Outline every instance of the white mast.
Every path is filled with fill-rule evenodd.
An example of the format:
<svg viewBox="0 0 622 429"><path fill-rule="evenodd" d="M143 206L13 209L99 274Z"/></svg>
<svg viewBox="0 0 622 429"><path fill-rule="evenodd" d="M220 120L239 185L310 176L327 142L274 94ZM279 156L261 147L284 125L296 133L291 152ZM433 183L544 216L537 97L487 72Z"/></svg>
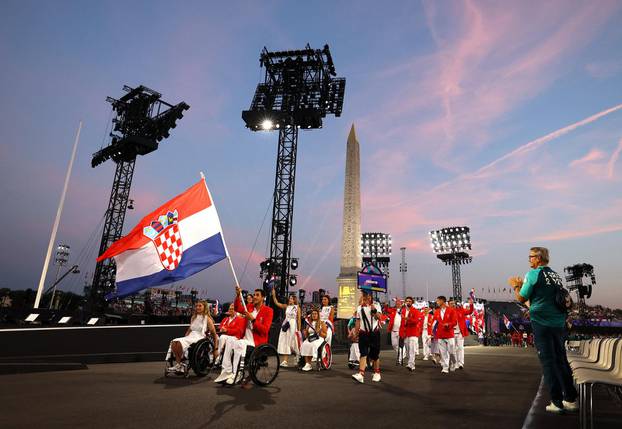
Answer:
<svg viewBox="0 0 622 429"><path fill-rule="evenodd" d="M46 277L52 250L55 241L64 204L64 202L71 174L72 168L76 153L83 121L80 121L76 135L70 160L66 174L64 185L59 204L48 247L39 284L35 301L34 308L38 310Z"/></svg>

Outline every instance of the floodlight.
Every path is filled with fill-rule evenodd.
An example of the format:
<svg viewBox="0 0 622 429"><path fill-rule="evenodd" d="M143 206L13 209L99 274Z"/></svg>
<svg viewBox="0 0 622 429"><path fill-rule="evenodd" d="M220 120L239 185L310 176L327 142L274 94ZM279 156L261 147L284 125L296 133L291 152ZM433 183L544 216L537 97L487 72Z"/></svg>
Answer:
<svg viewBox="0 0 622 429"><path fill-rule="evenodd" d="M265 130L271 130L273 127L273 123L271 120L267 119L262 122L261 127Z"/></svg>
<svg viewBox="0 0 622 429"><path fill-rule="evenodd" d="M430 237L431 247L441 261L446 265L452 265L452 271L453 296L462 300L460 270L460 265L464 265L472 262L472 257L465 251L471 249L470 235L470 231L469 227L463 226L457 227L455 226L429 232Z"/></svg>
<svg viewBox="0 0 622 429"><path fill-rule="evenodd" d="M295 286L297 283L297 276L295 275L290 275L290 279L289 280L290 286Z"/></svg>
<svg viewBox="0 0 622 429"><path fill-rule="evenodd" d="M292 270L296 270L298 267L299 263L297 258L293 258L291 261L291 268Z"/></svg>

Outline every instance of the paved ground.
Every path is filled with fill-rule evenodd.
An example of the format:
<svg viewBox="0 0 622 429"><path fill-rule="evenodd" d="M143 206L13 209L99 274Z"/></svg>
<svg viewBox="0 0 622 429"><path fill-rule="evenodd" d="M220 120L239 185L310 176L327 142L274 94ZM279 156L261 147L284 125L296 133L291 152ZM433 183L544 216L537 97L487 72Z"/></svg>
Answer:
<svg viewBox="0 0 622 429"><path fill-rule="evenodd" d="M535 352L525 349L469 347L466 354L467 369L446 375L428 361L418 361L415 373L393 365L393 352L382 352L386 359L382 383L372 383L369 375L364 385L355 384L350 377L352 371L345 366L345 356L337 356L332 370L323 372L302 373L292 369L281 371L274 384L266 388L223 387L212 382L212 376L201 379L166 379L162 377L163 363L139 363L92 365L83 370L7 375L0 376L0 428L33 427L49 428L62 427L116 428L135 427L163 428L254 427L326 427L349 428L386 427L457 428L476 427L509 429L523 427L540 383L540 370ZM561 427L565 429L578 427L577 415L547 416L542 411L543 401L527 420L528 427L547 428ZM605 422L595 427L616 427L622 414L606 416Z"/></svg>

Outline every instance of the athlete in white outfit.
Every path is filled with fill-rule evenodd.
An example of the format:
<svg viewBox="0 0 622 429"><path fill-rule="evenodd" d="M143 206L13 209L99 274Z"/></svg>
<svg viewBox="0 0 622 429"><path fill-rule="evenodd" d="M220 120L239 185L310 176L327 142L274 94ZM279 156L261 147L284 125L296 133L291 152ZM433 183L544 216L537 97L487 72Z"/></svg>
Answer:
<svg viewBox="0 0 622 429"><path fill-rule="evenodd" d="M311 320L306 322L305 335L306 338L301 347L301 354L305 359L305 364L302 370L305 371L311 371L312 367L311 363L314 357L317 357L319 347L327 337L327 325L322 321L320 319L318 310L315 307L311 312Z"/></svg>
<svg viewBox="0 0 622 429"><path fill-rule="evenodd" d="M301 320L301 313L296 296L292 295L289 296L287 305L280 303L277 298L275 289L273 287L272 292L272 297L275 305L285 311L285 318L282 324L279 336L277 350L280 356L281 362L280 366L284 367L288 367L288 358L293 352L297 357L299 354L299 336Z"/></svg>
<svg viewBox="0 0 622 429"><path fill-rule="evenodd" d="M391 315L393 316L391 327L391 343L394 351L399 352L400 338L399 331L400 333L401 322L402 316L401 318L402 301L397 298L396 303L395 313Z"/></svg>
<svg viewBox="0 0 622 429"><path fill-rule="evenodd" d="M330 298L328 295L324 295L321 300L322 306L320 312L320 320L326 324L328 331L325 339L328 344L332 346L332 342L334 313L334 308L330 304Z"/></svg>
<svg viewBox="0 0 622 429"><path fill-rule="evenodd" d="M177 372L182 371L181 362L189 347L193 344L206 337L207 333L210 332L214 340L214 358L218 357L218 338L213 321L208 313L208 308L206 302L200 301L196 303L194 313L191 319L191 323L184 336L173 339L170 344L167 354L166 361L173 353L175 357L176 364L167 369L171 372Z"/></svg>

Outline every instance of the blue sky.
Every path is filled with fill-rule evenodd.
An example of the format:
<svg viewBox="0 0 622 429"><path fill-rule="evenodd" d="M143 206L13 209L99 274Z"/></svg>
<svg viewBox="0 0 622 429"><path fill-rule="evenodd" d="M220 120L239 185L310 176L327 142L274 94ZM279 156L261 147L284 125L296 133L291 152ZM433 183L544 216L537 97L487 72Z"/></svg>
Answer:
<svg viewBox="0 0 622 429"><path fill-rule="evenodd" d="M504 288L507 277L527 271L527 251L532 244L550 247L554 269L585 261L595 266L598 284L591 302L622 307L619 258L622 233L622 159L622 110L615 110L622 102L622 3L559 1L506 3L469 1L377 2L227 2L50 2L5 1L0 19L0 100L0 193L7 222L3 231L9 249L0 263L0 287L36 288L78 120L85 122L58 238L70 244L76 259L106 209L114 168L110 162L92 170L90 156L103 145L111 112L105 96L120 96L122 86L143 84L160 92L168 102L186 101L192 107L157 152L138 159L131 193L137 209L127 214L127 231L145 214L194 183L205 170L239 275L251 257L242 285L253 288L268 241L266 222L254 253L250 252L271 197L277 140L275 133L252 133L244 128L240 111L247 109L261 76L257 57L264 45L273 50L330 45L338 74L347 78L343 117L326 119L323 130L300 133L293 252L300 260L300 282L308 291L322 287L334 291L339 262L345 147L348 130L354 122L361 148L363 230L391 232L394 250L407 246L408 292L415 295L450 293L450 271L436 260L427 243L428 230L461 223L472 226L474 262L462 269L464 288ZM232 283L225 262L184 282L216 298L230 298ZM400 290L399 255L395 253L390 285ZM81 274L63 284L65 290L79 291L84 279ZM81 270L92 273L94 259Z"/></svg>

